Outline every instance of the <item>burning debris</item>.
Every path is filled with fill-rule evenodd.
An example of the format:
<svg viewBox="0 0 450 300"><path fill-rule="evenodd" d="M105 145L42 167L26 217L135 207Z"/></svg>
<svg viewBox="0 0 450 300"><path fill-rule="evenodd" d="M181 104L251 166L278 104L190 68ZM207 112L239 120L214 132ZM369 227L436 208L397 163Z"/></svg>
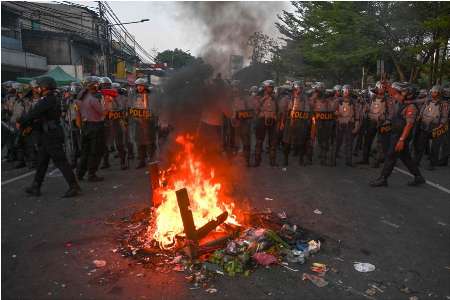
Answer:
<svg viewBox="0 0 450 300"><path fill-rule="evenodd" d="M296 271L287 265L292 264L303 264L307 258L320 250L323 239L291 223L285 213L280 215L269 211L264 212L246 213L238 210L234 202L226 197L222 191L222 183L215 176L214 170L208 168L195 151L194 138L189 135L179 135L176 140L181 149L172 165L167 170L159 170L159 184L154 184L155 179L151 180L154 188L154 207L134 214L130 219L125 220L128 225L121 239L120 253L124 256L129 256L139 260L145 265L152 266L160 272L188 272L186 279L197 287L211 288L210 283L216 275L225 275L234 276L240 274L246 276L259 265L265 266L278 265Z"/></svg>

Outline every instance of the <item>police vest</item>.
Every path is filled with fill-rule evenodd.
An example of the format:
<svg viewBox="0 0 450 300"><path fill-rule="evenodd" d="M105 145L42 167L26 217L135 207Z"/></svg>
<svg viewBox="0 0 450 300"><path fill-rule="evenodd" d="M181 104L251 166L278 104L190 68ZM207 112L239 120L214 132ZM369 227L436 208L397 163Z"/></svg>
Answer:
<svg viewBox="0 0 450 300"><path fill-rule="evenodd" d="M338 122L341 123L345 123L354 122L354 117L355 115L354 110L354 106L353 104L349 102L341 101L338 106L337 117Z"/></svg>
<svg viewBox="0 0 450 300"><path fill-rule="evenodd" d="M386 107L386 103L383 98L376 98L375 100L370 103L370 106L368 116L370 120L376 121L383 120L385 119Z"/></svg>
<svg viewBox="0 0 450 300"><path fill-rule="evenodd" d="M277 109L276 104L272 97L265 97L261 99L262 103L261 102L259 117L263 117L267 119L276 119L276 115Z"/></svg>
<svg viewBox="0 0 450 300"><path fill-rule="evenodd" d="M439 101L433 102L435 101L430 101L425 105L422 116L422 122L428 125L432 123L435 124L439 123L440 118L441 114L441 105Z"/></svg>

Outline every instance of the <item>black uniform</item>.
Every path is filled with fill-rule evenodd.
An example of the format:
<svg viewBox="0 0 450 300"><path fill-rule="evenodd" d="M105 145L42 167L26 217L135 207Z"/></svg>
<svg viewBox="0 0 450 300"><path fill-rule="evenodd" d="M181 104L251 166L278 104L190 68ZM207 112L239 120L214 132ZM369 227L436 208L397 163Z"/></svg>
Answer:
<svg viewBox="0 0 450 300"><path fill-rule="evenodd" d="M64 135L60 120L61 110L60 102L54 91L49 91L49 93L45 96L31 109L29 113L22 117L19 122L23 128L24 127L31 126L35 120L40 120L41 125L39 129L42 134L40 136L42 142L39 148L38 157L38 163L33 185L35 187L39 189L44 179L50 159L52 159L56 167L60 170L70 187L73 188L79 189L79 187L74 174L67 161L63 146L64 142ZM32 129L37 129L35 125Z"/></svg>

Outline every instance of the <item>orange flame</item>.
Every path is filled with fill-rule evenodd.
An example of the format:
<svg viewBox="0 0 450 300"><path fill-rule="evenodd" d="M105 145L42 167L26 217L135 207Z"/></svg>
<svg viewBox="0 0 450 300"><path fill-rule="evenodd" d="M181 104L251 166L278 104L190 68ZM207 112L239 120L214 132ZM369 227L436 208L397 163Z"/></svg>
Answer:
<svg viewBox="0 0 450 300"><path fill-rule="evenodd" d="M197 229L214 219L226 210L229 214L226 223L239 224L236 217L233 213L234 203L227 204L220 200L221 183L215 182L214 169L210 169L208 173L206 168L199 158L194 155L193 151L194 145L192 136L188 135L180 135L176 137L176 142L181 145L183 149L177 156L174 163L171 167L160 174L160 184L161 188L157 189L154 194L160 204L156 209L152 223L149 227L148 234L153 240L157 241L162 249L171 249L174 245L174 240L176 235L182 233L184 229L176 196L176 191L183 188L187 189L190 200L190 206L194 220Z"/></svg>

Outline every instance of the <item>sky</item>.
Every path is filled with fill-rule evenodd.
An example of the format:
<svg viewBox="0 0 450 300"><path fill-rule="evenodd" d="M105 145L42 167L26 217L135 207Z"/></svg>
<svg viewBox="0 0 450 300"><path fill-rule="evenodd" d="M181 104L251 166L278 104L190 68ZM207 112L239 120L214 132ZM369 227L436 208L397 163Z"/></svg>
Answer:
<svg viewBox="0 0 450 300"><path fill-rule="evenodd" d="M122 22L134 21L144 19L150 19L150 21L143 23L125 25L130 33L135 35L136 39L150 54L154 55L158 52L168 49L180 48L186 51L188 50L195 56L200 54L202 48L208 40L205 36L204 30L199 30L202 25L195 18L186 18L185 14L179 2L159 1L108 1L110 6ZM277 19L277 15L284 9L291 10L291 6L289 2L278 2L276 3L270 3L270 9L266 9L265 16L260 16L266 19L265 24L260 30L272 37L278 38L279 34L274 24ZM261 8L259 2L248 2L244 4L250 8L255 7ZM268 3L266 2L264 8Z"/></svg>

